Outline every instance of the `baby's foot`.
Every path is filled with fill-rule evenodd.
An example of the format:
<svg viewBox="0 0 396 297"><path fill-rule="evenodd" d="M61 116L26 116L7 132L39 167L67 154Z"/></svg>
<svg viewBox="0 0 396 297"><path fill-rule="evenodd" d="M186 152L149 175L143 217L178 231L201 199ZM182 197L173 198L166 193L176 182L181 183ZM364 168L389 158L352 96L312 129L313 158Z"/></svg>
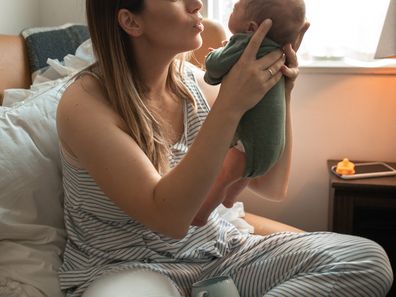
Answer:
<svg viewBox="0 0 396 297"><path fill-rule="evenodd" d="M241 192L248 184L250 179L246 178L241 178L241 179L235 182L229 186L226 190L226 196L222 204L227 208L229 208L233 207L237 197Z"/></svg>
<svg viewBox="0 0 396 297"><path fill-rule="evenodd" d="M192 225L197 226L204 226L207 222L208 219L213 210L223 201L226 196L225 187L223 186L219 187L215 185L214 185L205 200L198 212L193 220Z"/></svg>

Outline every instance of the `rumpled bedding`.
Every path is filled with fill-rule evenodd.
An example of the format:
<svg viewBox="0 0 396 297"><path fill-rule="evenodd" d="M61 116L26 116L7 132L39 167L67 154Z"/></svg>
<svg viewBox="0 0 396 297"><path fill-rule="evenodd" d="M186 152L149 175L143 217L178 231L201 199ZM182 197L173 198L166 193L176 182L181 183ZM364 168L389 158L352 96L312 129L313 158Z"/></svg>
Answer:
<svg viewBox="0 0 396 297"><path fill-rule="evenodd" d="M47 67L40 73L34 76L32 85L30 89L9 89L4 91L3 106L7 106L9 107L18 102L21 102L30 98L46 90L50 87L54 87L55 81L61 82L65 79L72 76L82 69L91 65L94 61L91 42L90 39L81 44L76 50L75 54L69 54L65 56L63 62L56 59L47 59L47 63L50 67Z"/></svg>
<svg viewBox="0 0 396 297"><path fill-rule="evenodd" d="M89 39L77 49L76 55L67 55L63 61L49 59L46 69L37 74L30 89L9 89L5 91L3 104L0 108L0 173L0 189L0 297L63 297L64 295L60 290L57 275L58 268L61 264L66 237L63 220L63 195L61 175L61 168L55 122L55 115L62 88L76 72L94 62Z"/></svg>
<svg viewBox="0 0 396 297"><path fill-rule="evenodd" d="M0 279L0 296L3 297L41 297L45 296L42 293L32 286L8 279Z"/></svg>

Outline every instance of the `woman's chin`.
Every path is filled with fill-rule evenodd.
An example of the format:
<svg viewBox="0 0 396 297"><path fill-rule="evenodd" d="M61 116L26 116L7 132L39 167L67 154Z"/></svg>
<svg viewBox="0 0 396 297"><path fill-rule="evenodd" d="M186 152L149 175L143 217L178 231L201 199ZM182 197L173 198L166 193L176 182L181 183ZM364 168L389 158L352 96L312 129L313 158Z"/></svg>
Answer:
<svg viewBox="0 0 396 297"><path fill-rule="evenodd" d="M194 43L193 42L193 46L192 50L194 50L198 49L203 45L203 41L201 35L199 34L196 39Z"/></svg>
<svg viewBox="0 0 396 297"><path fill-rule="evenodd" d="M184 47L186 48L182 51L185 52L189 52L194 51L200 48L201 48L203 43L200 41L196 41L198 42L193 43L188 47Z"/></svg>

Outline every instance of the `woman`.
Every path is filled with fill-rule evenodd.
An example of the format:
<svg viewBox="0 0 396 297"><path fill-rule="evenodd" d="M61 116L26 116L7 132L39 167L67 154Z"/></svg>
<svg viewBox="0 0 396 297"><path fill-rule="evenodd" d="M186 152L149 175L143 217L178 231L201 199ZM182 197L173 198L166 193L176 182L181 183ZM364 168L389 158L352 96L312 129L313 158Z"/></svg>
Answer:
<svg viewBox="0 0 396 297"><path fill-rule="evenodd" d="M87 0L87 18L97 63L79 75L64 93L58 108L57 125L61 144L64 173L65 205L65 219L68 236L68 241L59 275L61 287L71 296L80 296L88 289L100 286L101 281L109 276L119 280L126 273L141 270L158 272L181 296L189 296L192 282L217 275L230 275L234 280L242 297L292 295L383 296L390 286L392 274L387 256L379 246L368 240L329 233L278 233L266 237L243 235L213 212L205 226L195 227L189 226L204 200L221 167L238 123L244 112L254 106L271 87L284 75L288 78L286 94L288 106L293 83L298 74L296 56L290 45L285 48L286 59L281 50L256 60L255 55L259 45L271 25L271 21L265 21L256 32L240 60L232 69L218 90L203 83L201 72L187 65L183 68L176 55L198 48L202 41L200 35L203 29L199 12L202 6L200 0ZM281 161L269 174L251 182L249 186L268 197L277 197L286 190L290 161L290 135L288 135L286 149ZM111 296L129 296L135 290L131 284L130 291Z"/></svg>

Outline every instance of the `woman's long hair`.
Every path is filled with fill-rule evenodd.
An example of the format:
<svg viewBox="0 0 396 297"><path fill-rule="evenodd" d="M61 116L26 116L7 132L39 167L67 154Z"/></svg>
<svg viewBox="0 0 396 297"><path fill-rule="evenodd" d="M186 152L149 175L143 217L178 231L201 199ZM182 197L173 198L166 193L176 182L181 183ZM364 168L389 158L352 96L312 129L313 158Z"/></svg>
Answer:
<svg viewBox="0 0 396 297"><path fill-rule="evenodd" d="M144 0L86 0L86 6L87 20L93 46L93 50L97 60L95 68L103 81L103 86L107 99L113 108L126 123L130 136L134 139L160 173L165 173L169 168L170 141L163 128L161 117L149 108L145 95L147 88L141 80L136 70L134 58L130 51L130 38L119 25L117 15L119 9L125 8L134 13L140 13L144 8ZM170 65L167 81L168 88L181 100L191 100L195 107L194 98L181 81L180 76L183 64L175 60Z"/></svg>

